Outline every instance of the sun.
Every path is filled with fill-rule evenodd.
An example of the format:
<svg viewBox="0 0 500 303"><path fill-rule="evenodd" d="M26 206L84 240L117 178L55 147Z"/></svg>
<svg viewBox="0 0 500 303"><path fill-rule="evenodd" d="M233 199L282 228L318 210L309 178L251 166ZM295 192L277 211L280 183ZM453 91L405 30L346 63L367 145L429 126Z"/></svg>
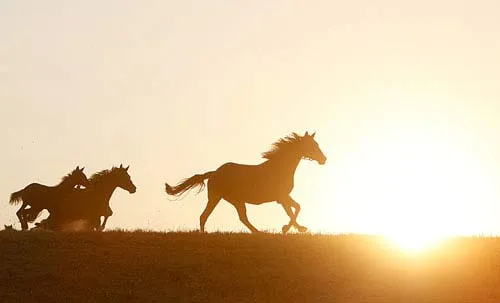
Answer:
<svg viewBox="0 0 500 303"><path fill-rule="evenodd" d="M415 231L416 232L399 232L397 233L384 235L384 237L392 246L405 252L411 254L424 252L434 248L440 244L445 238L445 236L437 234L419 232Z"/></svg>
<svg viewBox="0 0 500 303"><path fill-rule="evenodd" d="M479 157L469 149L467 144L448 133L420 128L411 130L388 131L385 135L374 136L367 138L357 146L355 150L346 151L336 165L326 175L322 190L316 194L323 207L318 215L318 229L323 230L382 235L395 247L408 252L422 252L438 245L445 238L460 235L470 235L489 231L481 205L490 201L496 201L500 196L483 158Z"/></svg>

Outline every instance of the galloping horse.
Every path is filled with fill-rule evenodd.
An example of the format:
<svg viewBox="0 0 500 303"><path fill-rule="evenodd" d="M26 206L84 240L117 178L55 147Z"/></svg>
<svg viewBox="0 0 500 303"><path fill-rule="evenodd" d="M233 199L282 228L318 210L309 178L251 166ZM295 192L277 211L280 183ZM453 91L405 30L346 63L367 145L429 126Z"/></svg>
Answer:
<svg viewBox="0 0 500 303"><path fill-rule="evenodd" d="M50 216L39 225L54 230L60 229L67 223L78 220L86 220L90 225L91 229L103 230L108 219L113 213L109 205L110 198L117 187L122 188L132 194L136 192L136 186L134 185L128 172L129 167L124 168L121 164L119 168L116 167L93 174L89 179L89 185L84 189L74 189L68 196L54 204L49 210ZM105 216L104 223L100 222L101 216Z"/></svg>
<svg viewBox="0 0 500 303"><path fill-rule="evenodd" d="M262 154L266 161L258 165L247 165L232 163L223 164L217 170L201 174L195 175L172 187L166 183L166 192L170 195L179 196L193 188L198 187L202 190L205 185L204 181L208 179L207 185L208 189L208 203L200 218L200 231L204 232L206 221L221 199L228 201L236 208L240 221L253 232L259 232L248 220L246 210L246 203L257 205L275 201L282 206L290 218L290 222L282 227L282 232L286 233L293 226L301 232L306 232L307 228L298 224L296 220L300 210L300 205L289 196L294 186L294 174L301 159L315 160L322 165L327 161L325 156L314 139L315 133L309 135L307 131L303 137L294 133L275 142L270 150Z"/></svg>
<svg viewBox="0 0 500 303"><path fill-rule="evenodd" d="M39 213L44 209L49 208L54 201L60 200L69 194L75 186L79 185L88 186L88 180L86 176L83 172L84 168L80 169L78 165L71 173L62 178L62 180L57 186L48 186L36 183L32 183L21 190L11 194L9 204L14 205L19 204L22 200L22 204L20 208L16 213L20 221L22 229L24 230L28 229L28 222L34 221ZM31 208L27 209L25 208L29 205Z"/></svg>

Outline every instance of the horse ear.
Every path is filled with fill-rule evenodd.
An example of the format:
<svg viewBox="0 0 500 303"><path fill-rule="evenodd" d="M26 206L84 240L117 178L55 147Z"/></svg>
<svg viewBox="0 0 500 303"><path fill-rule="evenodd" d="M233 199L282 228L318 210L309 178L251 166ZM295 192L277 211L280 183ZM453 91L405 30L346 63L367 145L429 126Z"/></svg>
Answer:
<svg viewBox="0 0 500 303"><path fill-rule="evenodd" d="M315 136L316 132L314 132L311 136L313 139Z"/></svg>
<svg viewBox="0 0 500 303"><path fill-rule="evenodd" d="M129 171L128 170L130 166L129 164L125 169L125 171Z"/></svg>
<svg viewBox="0 0 500 303"><path fill-rule="evenodd" d="M79 165L78 167L77 165L76 170L80 170Z"/></svg>
<svg viewBox="0 0 500 303"><path fill-rule="evenodd" d="M83 167L80 169L80 170L82 173L85 167Z"/></svg>
<svg viewBox="0 0 500 303"><path fill-rule="evenodd" d="M304 137L305 137L309 136L308 131L306 131Z"/></svg>
<svg viewBox="0 0 500 303"><path fill-rule="evenodd" d="M119 168L123 168L123 165L121 163Z"/></svg>

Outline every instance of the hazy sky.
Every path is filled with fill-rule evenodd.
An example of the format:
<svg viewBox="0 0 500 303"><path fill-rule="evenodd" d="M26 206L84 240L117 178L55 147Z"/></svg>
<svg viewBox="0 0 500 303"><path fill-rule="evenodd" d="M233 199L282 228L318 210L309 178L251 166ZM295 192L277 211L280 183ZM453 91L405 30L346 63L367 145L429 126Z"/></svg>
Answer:
<svg viewBox="0 0 500 303"><path fill-rule="evenodd" d="M317 131L316 138L328 159L327 166L302 161L297 172L293 196L303 207L298 221L316 231L343 232L385 232L395 229L435 230L452 233L500 233L500 38L499 1L291 1L0 1L0 137L3 145L0 151L0 223L16 223L15 208L8 205L8 195L34 181L52 185L77 165L85 166L87 174L125 163L138 190L134 195L118 189L110 201L115 214L109 219L109 228L196 229L206 201L206 191L175 203L168 200L162 184L166 181L174 183L190 175L216 169L223 162L260 163L260 155L273 141L291 132ZM280 229L288 220L281 207L274 203L248 207L250 221L260 229ZM232 206L221 202L207 222L207 230L245 230Z"/></svg>

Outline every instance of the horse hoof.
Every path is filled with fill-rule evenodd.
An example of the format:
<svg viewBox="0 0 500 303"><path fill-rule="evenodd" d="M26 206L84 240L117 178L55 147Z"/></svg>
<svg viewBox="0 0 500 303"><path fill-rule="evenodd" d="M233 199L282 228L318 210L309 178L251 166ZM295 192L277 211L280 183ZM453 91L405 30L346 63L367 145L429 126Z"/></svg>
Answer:
<svg viewBox="0 0 500 303"><path fill-rule="evenodd" d="M298 229L299 232L303 233L308 231L308 228L304 226L299 226Z"/></svg>

